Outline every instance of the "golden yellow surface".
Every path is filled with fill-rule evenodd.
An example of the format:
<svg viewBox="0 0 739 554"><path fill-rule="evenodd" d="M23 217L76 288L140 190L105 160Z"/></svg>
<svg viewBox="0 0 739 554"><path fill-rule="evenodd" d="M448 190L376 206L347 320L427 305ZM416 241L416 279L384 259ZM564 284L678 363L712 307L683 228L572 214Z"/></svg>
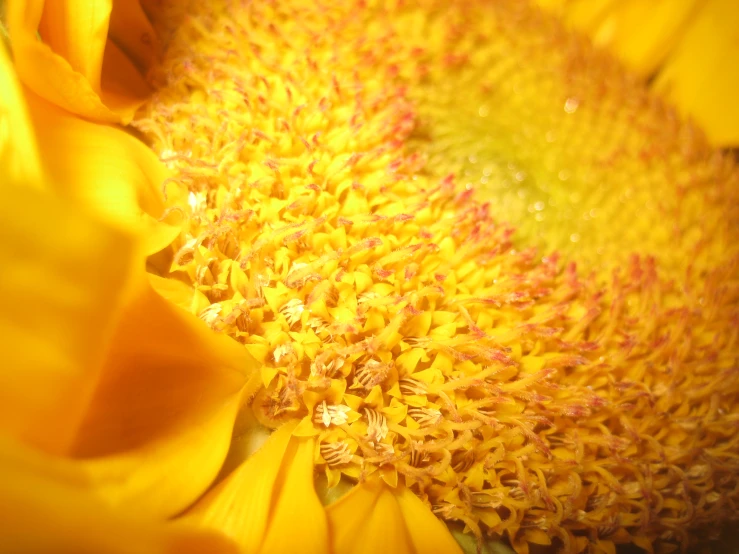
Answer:
<svg viewBox="0 0 739 554"><path fill-rule="evenodd" d="M161 292L241 344L264 365L252 409L262 425L274 429L287 422L295 438L271 439L272 470L247 460L277 484L295 479L296 500L313 513L319 508L300 468L313 464L332 487L345 480L360 483L342 502L353 507L382 506L411 522L404 495L409 487L440 519L463 522L476 537L505 538L522 554L535 544L611 554L619 543L667 552L709 534L732 515L738 483L737 394L737 169L731 159L706 147L700 132L686 125L619 68L548 18L514 0L498 2L393 2L328 5L297 1L266 3L193 3L166 11L168 54L157 74L158 90L135 122L173 173L164 190L170 214L180 213L184 227L171 252L152 261ZM238 506L240 485L261 502L266 501L239 469L191 515L256 551L277 539L270 531L245 531L223 506ZM340 530L340 510L327 507L331 545L362 550ZM396 552L420 551L411 525L395 529ZM378 538L386 521L371 519Z"/></svg>

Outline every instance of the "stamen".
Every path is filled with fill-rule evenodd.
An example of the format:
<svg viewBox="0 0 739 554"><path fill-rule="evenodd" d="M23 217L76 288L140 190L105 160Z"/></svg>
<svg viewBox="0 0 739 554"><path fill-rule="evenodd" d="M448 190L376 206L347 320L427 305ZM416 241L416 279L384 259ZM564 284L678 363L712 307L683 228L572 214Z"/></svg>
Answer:
<svg viewBox="0 0 739 554"><path fill-rule="evenodd" d="M353 459L353 454L347 444L343 442L338 442L334 443L321 443L320 450L321 455L329 467L334 467L349 464Z"/></svg>
<svg viewBox="0 0 739 554"><path fill-rule="evenodd" d="M324 401L316 407L314 418L315 423L319 423L328 428L332 425L339 426L348 422L347 414L350 410L349 406L341 405L334 405L330 406Z"/></svg>
<svg viewBox="0 0 739 554"><path fill-rule="evenodd" d="M368 420L367 434L372 442L380 442L387 436L388 432L387 420L385 416L372 409L366 408L365 407L364 412Z"/></svg>

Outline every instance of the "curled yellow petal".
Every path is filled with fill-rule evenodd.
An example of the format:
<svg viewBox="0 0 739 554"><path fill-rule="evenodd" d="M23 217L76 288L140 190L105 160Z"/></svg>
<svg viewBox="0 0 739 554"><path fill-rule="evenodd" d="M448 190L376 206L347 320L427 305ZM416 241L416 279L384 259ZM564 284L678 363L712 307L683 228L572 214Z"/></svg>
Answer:
<svg viewBox="0 0 739 554"><path fill-rule="evenodd" d="M143 275L144 256L167 245L180 230L158 223L162 202L157 192L165 172L153 154L134 138L117 129L93 124L72 116L29 92L31 119L36 128L44 163L43 190L4 185L0 227L0 253L5 268L0 279L0 321L7 362L0 376L0 429L36 447L81 458L79 467L96 486L98 496L110 505L127 505L146 515L168 516L182 510L203 492L216 476L228 450L233 425L254 361L241 346L227 337L214 335L203 322L166 301L152 289ZM17 88L8 87L3 103L23 108ZM21 171L13 170L12 181L28 181ZM143 249L129 232L142 234Z"/></svg>
<svg viewBox="0 0 739 554"><path fill-rule="evenodd" d="M69 461L47 456L2 437L0 444L0 542L3 552L79 554L122 554L130 552L145 554L185 553L234 554L238 552L235 545L222 536L184 526L144 520L128 511L114 511L99 501L82 472Z"/></svg>
<svg viewBox="0 0 739 554"><path fill-rule="evenodd" d="M169 244L179 233L179 228L159 221L163 208L160 187L169 174L154 154L140 141L118 128L95 124L75 117L29 92L26 97L48 181L55 192L97 213L106 220L141 235L145 254L152 254Z"/></svg>
<svg viewBox="0 0 739 554"><path fill-rule="evenodd" d="M21 81L38 95L50 102L80 116L99 121L128 123L149 92L148 86L132 61L120 52L118 47L107 38L112 6L111 0L9 0L7 11L7 17L16 68ZM121 23L116 23L119 34Z"/></svg>
<svg viewBox="0 0 739 554"><path fill-rule="evenodd" d="M227 454L235 418L242 401L242 392L256 363L239 344L224 336L215 334L202 321L159 297L142 277L139 289L126 306L111 341L100 381L79 431L72 455L84 460L85 469L98 488L98 493L111 504L133 506L140 512L158 516L170 516L185 508L196 499L215 478Z"/></svg>
<svg viewBox="0 0 739 554"><path fill-rule="evenodd" d="M41 17L38 23L38 31L44 42L52 51L66 60L74 71L82 75L95 88L100 80L104 51L108 33L108 25L112 4L111 0L42 0L26 2L30 10L36 11L41 8Z"/></svg>
<svg viewBox="0 0 739 554"><path fill-rule="evenodd" d="M37 147L21 88L4 47L0 42L0 167L3 182L7 185L31 185L40 187L42 182L41 165Z"/></svg>
<svg viewBox="0 0 739 554"><path fill-rule="evenodd" d="M158 53L158 40L156 34L139 1L135 0L118 0L113 2L109 26L109 35L111 39L129 59L131 59L140 71L145 72L155 60Z"/></svg>
<svg viewBox="0 0 739 554"><path fill-rule="evenodd" d="M99 376L100 367L120 311L125 288L131 269L134 244L129 237L94 220L70 204L31 188L3 186L0 207L0 258L3 268L0 274L0 334L5 360L0 371L0 428L26 442L51 452L65 452L70 445Z"/></svg>

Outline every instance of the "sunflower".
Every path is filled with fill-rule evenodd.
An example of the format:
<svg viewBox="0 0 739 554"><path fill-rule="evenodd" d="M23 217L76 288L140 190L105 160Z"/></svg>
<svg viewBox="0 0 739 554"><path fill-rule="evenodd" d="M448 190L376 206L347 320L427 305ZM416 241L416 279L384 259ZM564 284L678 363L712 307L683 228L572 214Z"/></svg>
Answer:
<svg viewBox="0 0 739 554"><path fill-rule="evenodd" d="M648 552L669 552L704 542L735 517L739 482L737 339L737 201L739 174L731 156L711 148L699 128L680 119L639 77L662 70L654 82L684 83L682 61L695 32L683 12L671 11L673 35L656 38L650 68L631 73L556 18L517 0L494 2L163 2L39 1L9 3L7 20L14 64L3 68L4 129L2 148L6 213L2 221L4 337L11 355L3 379L2 514L0 532L13 551L173 551L448 553L489 549L608 553L632 544ZM715 143L732 144L730 118L716 127L693 111ZM604 2L589 28L569 14L565 23L589 30L623 14ZM622 54L624 39L602 40L595 39ZM670 84L671 98L680 105L680 85Z"/></svg>
<svg viewBox="0 0 739 554"><path fill-rule="evenodd" d="M627 0L620 2L609 0L536 0L539 5L560 15L568 25L588 34L597 46L609 48L634 72L643 78L651 80L651 88L676 106L683 115L693 118L703 129L713 144L739 146L739 112L732 106L739 77L739 70L732 61L739 50L739 12L732 0L660 0L648 2L641 0Z"/></svg>

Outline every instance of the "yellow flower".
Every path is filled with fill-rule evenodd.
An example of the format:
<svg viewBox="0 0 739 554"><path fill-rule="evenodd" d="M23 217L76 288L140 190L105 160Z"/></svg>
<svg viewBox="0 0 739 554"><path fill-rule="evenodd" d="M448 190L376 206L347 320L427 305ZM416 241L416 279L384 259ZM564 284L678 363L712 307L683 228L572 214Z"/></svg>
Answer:
<svg viewBox="0 0 739 554"><path fill-rule="evenodd" d="M512 2L460 4L428 1L422 5L322 6L299 2L231 8L227 2L189 8L185 19L174 5L162 15L169 41L155 96L135 123L176 176L166 186L167 204L188 218L163 277L192 285L171 298L243 345L262 363L262 387L251 404L255 419L276 434L184 516L227 533L247 551L312 550L384 549L389 536L401 550L424 551L410 539L430 532L439 545L450 536L403 512L397 499L411 489L438 518L460 522L477 537L505 537L521 553L533 545L562 544L567 551L611 552L619 542L664 548L689 540L686 527L721 518L737 480L733 384L720 392L718 382L734 382L736 290L720 285L737 274L734 226L737 171L612 62L562 31L554 20ZM312 470L323 474L328 487L359 483L324 516L310 481ZM396 515L381 523L386 534L371 532L374 502ZM355 525L343 512L369 514L362 534L344 533ZM531 246L560 250L582 270L554 255L541 257ZM522 231L518 237L504 221L513 220Z"/></svg>
<svg viewBox="0 0 739 554"><path fill-rule="evenodd" d="M170 537L194 551L213 552L192 529L220 532L223 549L236 544L245 552L461 552L454 536L471 537L480 549L500 540L522 554L541 548L611 554L622 543L664 553L702 541L731 516L739 492L737 420L737 202L739 174L731 158L708 147L700 131L681 122L631 74L563 29L557 20L519 2L363 2L325 5L301 0L247 3L220 1L146 5L167 48L149 76L155 91L131 122L161 161L124 131L73 118L68 112L107 122L127 122L144 96L127 95L124 105L108 101L102 79L109 44L137 44L116 22L116 7L152 34L137 4L11 2L8 19L15 60L35 133L20 124L22 158L3 145L10 183L2 246L19 277L1 283L8 350L17 353L0 383L14 401L2 406L0 428L24 453L1 463L53 481L61 499L79 494L87 503L62 514L74 521L103 509L101 529L137 527L152 550L171 548ZM63 533L69 521L61 517L52 529L77 550L113 549L117 543ZM21 512L16 540L25 547L39 525ZM28 511L57 512L39 484ZM11 209L24 204L39 208L18 222ZM6 113L23 118L16 92ZM62 386L32 387L51 373ZM32 203L24 202L27 182L38 186ZM47 421L72 399L67 418ZM49 287L48 276L58 276L64 295ZM64 85L46 91L46 74ZM64 301L84 297L84 309ZM0 499L21 497L12 487Z"/></svg>
<svg viewBox="0 0 739 554"><path fill-rule="evenodd" d="M735 106L736 91L739 86L739 69L734 61L739 53L739 12L733 0L536 0L539 5L563 15L569 25L588 34L596 45L609 49L640 76L653 79L653 89L668 98L683 114L692 117L705 131L715 145L739 146L739 111Z"/></svg>
<svg viewBox="0 0 739 554"><path fill-rule="evenodd" d="M148 69L157 54L156 36L138 1L120 0L7 0L7 19L17 72L24 85L39 96L52 103L83 117L99 121L128 123L150 92L142 73Z"/></svg>
<svg viewBox="0 0 739 554"><path fill-rule="evenodd" d="M316 441L311 437L294 437L296 421L284 425L272 434L262 448L213 489L184 516L182 520L221 530L236 541L245 552L292 552L299 548L307 552L372 553L381 548L385 551L397 553L458 553L459 548L443 525L408 488L396 482L389 486L375 475L352 489L348 494L324 510L315 490L313 469Z"/></svg>
<svg viewBox="0 0 739 554"><path fill-rule="evenodd" d="M173 515L192 503L215 477L227 453L231 431L254 361L228 338L215 336L199 321L160 298L148 283L144 267L146 256L166 245L179 230L156 220L161 214L161 199L151 193L152 179L163 176L156 159L140 142L118 129L98 126L75 118L20 87L3 47L0 53L0 186L4 200L0 206L0 248L3 270L0 280L0 321L4 359L0 377L0 543L7 552L161 552L182 551L233 552L233 545L221 537L200 532L185 525L165 526L161 518ZM181 464L185 455L197 469Z"/></svg>
<svg viewBox="0 0 739 554"><path fill-rule="evenodd" d="M137 552L146 553L192 553L235 554L239 551L231 542L215 533L205 533L182 524L168 525L147 520L128 511L113 509L100 500L84 473L70 463L62 463L4 438L0 443L0 467L2 471L0 482L0 497L3 503L0 512L0 531L3 552L45 553L49 552L82 553L89 554Z"/></svg>

